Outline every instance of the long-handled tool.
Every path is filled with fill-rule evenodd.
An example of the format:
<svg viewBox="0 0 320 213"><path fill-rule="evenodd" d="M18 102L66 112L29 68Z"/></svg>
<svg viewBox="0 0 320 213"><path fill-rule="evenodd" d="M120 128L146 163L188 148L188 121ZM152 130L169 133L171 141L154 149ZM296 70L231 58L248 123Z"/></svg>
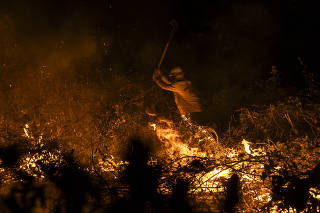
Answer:
<svg viewBox="0 0 320 213"><path fill-rule="evenodd" d="M178 26L178 22L174 20L173 19L170 23L170 24L172 27L172 29L168 40L164 48L160 59L158 63L157 68L159 70L162 63L166 54L168 48L177 30Z"/></svg>

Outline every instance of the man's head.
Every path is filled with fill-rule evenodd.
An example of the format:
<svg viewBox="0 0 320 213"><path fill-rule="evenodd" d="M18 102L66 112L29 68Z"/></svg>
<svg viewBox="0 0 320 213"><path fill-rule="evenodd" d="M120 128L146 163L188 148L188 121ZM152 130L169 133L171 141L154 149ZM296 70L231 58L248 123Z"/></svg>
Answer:
<svg viewBox="0 0 320 213"><path fill-rule="evenodd" d="M179 67L174 67L176 68L173 68L170 72L169 76L176 79L182 79L184 78L184 74L183 70Z"/></svg>

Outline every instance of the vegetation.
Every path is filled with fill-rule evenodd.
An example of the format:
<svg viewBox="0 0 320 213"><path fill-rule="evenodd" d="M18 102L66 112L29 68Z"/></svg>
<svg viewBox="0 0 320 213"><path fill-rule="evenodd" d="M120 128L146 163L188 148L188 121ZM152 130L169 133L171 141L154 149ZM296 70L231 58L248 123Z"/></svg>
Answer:
<svg viewBox="0 0 320 213"><path fill-rule="evenodd" d="M310 212L319 210L319 165L320 151L319 140L320 116L319 105L313 98L319 89L315 85L307 90L308 94L287 98L274 104L249 106L236 111L229 122L229 127L219 133L218 140L214 135L213 129L182 121L176 114L173 103L164 104L167 96L154 88L147 90L140 81L133 83L123 75L110 73L105 74L108 81L101 80L94 84L80 76L71 81L56 74L51 74L49 69L41 68L38 74L28 75L11 85L4 81L9 79L2 78L2 91L1 136L0 158L1 162L1 212L66 212L75 211L79 212L128 211L132 209L142 212L179 212L183 206L189 206L184 210L189 212L222 211L231 212L235 207L239 212L278 211L294 210ZM176 134L174 139L162 138L153 130L152 123ZM151 92L159 93L153 105L147 102ZM250 152L246 151L241 143L245 139L250 145ZM158 116L148 115L145 109L157 111ZM191 152L186 153L180 148L176 148L182 144ZM163 112L165 108L172 109L170 113ZM135 135L139 135L138 139L129 140ZM215 139L206 140L208 135ZM103 75L102 71L96 73Z"/></svg>
<svg viewBox="0 0 320 213"><path fill-rule="evenodd" d="M305 88L294 90L281 87L282 73L274 67L267 79L245 87L241 92L241 97L245 100L241 106L232 105L230 100L235 89L225 87L212 94L201 94L206 106L217 105L210 109L217 109L223 116L210 120L207 126L202 126L189 119L181 119L170 94L157 88L151 80L152 65L141 65L133 67L151 71L149 75L139 73L123 65L121 54L110 56L111 39L98 35L94 40L86 37L73 44L71 38L53 40L47 48L54 46L52 53L47 53L40 48L40 53L23 54L28 49L9 26L13 25L9 17L0 17L0 208L1 212L192 212L320 212L320 144L319 137L320 123L319 82L299 58ZM124 49L125 37L118 46ZM152 56L145 56L149 62ZM126 58L127 64L132 62Z"/></svg>

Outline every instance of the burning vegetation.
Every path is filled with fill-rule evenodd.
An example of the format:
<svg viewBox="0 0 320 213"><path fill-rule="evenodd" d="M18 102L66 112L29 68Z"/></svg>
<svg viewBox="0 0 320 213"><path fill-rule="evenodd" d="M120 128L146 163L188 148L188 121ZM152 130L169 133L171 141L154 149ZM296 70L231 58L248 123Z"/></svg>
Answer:
<svg viewBox="0 0 320 213"><path fill-rule="evenodd" d="M266 78L246 86L232 87L227 85L213 93L215 88L198 97L191 89L191 82L184 80L183 86L169 82L159 70L176 28L172 31L153 78L161 88L174 92L176 105L169 93L162 90L152 81L152 70L162 46L151 42L140 49L136 47L135 41L121 37L130 26L116 25L112 36L102 30L109 23L102 23L93 30L88 26L73 26L73 18L66 22L67 27L74 27L75 32L65 32L47 29L50 36L37 39L30 31L21 37L14 18L0 14L0 212L118 212L168 213L237 212L320 212L320 105L319 101L320 87L316 76L311 73L301 57L297 58L304 88L291 92L289 87L281 87L283 73L274 65ZM223 54L214 53L217 61L227 60L226 68L240 67L239 62L232 63L228 56L233 37L229 38L227 33L220 33L216 38ZM200 112L200 99L205 108L222 110L209 114L207 125L202 125L192 118L192 112ZM235 91L240 89L242 100L249 100L251 96L266 100L237 105L236 110L231 100ZM229 18L221 16L212 28L216 31L230 27ZM266 10L258 5L238 7L247 13L258 8L262 15ZM108 11L119 6L116 2L110 0L106 2ZM207 39L205 33L191 33L191 38ZM133 34L141 29L143 24L136 22L131 30ZM189 111L182 104L188 105L184 98L195 104ZM183 78L184 73L180 67L174 74ZM255 45L240 36L246 47ZM171 63L180 57L176 55L167 56ZM184 51L193 46L185 44L181 35ZM216 79L215 86L229 81ZM135 61L142 54L143 66ZM134 56L127 56L130 48L135 50ZM148 55L149 49L155 49L157 53ZM82 13L96 13L89 8ZM82 16L76 13L72 15L77 19ZM227 113L228 119L219 119ZM138 68L149 72L139 73ZM191 74L187 67L185 74ZM25 40L33 40L26 45ZM191 116L183 112L191 112Z"/></svg>
<svg viewBox="0 0 320 213"><path fill-rule="evenodd" d="M134 209L139 212L180 212L182 208L186 212L298 212L319 212L319 161L320 155L319 140L319 105L310 98L303 101L298 97L293 97L273 105L243 108L235 112L226 130L218 134L213 128L199 125L186 116L166 118L145 112L142 102L146 94L138 84L131 84L115 74L111 88L115 88L120 85L117 95L96 93L96 88L83 84L64 83L60 85L53 81L53 77L39 78L38 84L43 85L37 90L33 81L28 82L22 92L21 86L16 86L7 91L10 110L5 113L4 108L1 119L1 147L0 151L1 167L1 207L3 212L18 212L26 208L33 212L54 210L60 212L81 211L86 212L107 210L111 212L128 211ZM35 108L28 100L35 98L39 104ZM44 93L50 87L57 92ZM317 93L317 89L313 88L312 92ZM132 139L133 134L140 136ZM108 98L113 101L104 102Z"/></svg>

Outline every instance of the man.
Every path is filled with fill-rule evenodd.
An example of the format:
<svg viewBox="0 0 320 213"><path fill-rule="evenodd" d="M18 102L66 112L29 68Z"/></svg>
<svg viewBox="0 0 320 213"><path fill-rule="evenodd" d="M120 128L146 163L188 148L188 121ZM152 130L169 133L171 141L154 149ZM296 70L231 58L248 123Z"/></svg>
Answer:
<svg viewBox="0 0 320 213"><path fill-rule="evenodd" d="M199 103L199 98L195 95L193 91L192 92L191 82L184 79L184 74L181 68L179 67L174 67L170 72L169 76L172 77L173 81L171 82L163 75L162 74L159 69L156 69L153 75L153 80L157 85L163 89L173 92L175 100L175 102L180 113L182 117L188 116L190 113L197 112L202 112L201 107Z"/></svg>

